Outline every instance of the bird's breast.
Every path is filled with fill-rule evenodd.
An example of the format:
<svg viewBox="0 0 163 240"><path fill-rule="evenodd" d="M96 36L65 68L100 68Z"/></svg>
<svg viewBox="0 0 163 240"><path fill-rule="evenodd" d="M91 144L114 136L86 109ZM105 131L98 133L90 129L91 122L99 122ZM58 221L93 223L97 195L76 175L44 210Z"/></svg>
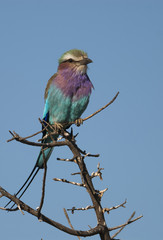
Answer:
<svg viewBox="0 0 163 240"><path fill-rule="evenodd" d="M48 100L50 105L49 110L49 120L52 125L55 122L61 122L59 123L67 122L65 123L74 121L79 118L86 108L88 104L90 95L91 93L92 84L89 79L87 75L80 75L71 74L71 76L68 75L66 79L65 75L60 75L58 74L48 94L49 98Z"/></svg>

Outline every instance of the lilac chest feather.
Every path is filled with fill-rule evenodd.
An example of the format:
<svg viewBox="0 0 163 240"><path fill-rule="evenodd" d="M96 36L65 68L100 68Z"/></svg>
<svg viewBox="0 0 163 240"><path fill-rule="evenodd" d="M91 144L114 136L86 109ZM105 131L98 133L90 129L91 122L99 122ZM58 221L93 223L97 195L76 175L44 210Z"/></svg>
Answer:
<svg viewBox="0 0 163 240"><path fill-rule="evenodd" d="M91 92L91 90L93 87L93 86L87 74L80 74L75 71L71 71L66 69L61 71L60 71L54 81L54 83L61 91L65 96L65 97L69 97L74 101L78 100L83 97L90 96Z"/></svg>

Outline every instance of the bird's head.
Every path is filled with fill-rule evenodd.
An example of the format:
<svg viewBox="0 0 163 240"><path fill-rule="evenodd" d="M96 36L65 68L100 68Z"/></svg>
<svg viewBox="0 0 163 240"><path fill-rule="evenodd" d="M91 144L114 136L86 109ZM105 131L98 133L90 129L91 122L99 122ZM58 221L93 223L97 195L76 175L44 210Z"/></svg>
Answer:
<svg viewBox="0 0 163 240"><path fill-rule="evenodd" d="M92 61L93 60L89 59L87 53L84 52L84 51L76 49L73 49L66 52L60 57L59 61L59 65L58 69L71 68L72 68L76 71L80 72L81 74L85 74L87 70L87 64L91 63Z"/></svg>

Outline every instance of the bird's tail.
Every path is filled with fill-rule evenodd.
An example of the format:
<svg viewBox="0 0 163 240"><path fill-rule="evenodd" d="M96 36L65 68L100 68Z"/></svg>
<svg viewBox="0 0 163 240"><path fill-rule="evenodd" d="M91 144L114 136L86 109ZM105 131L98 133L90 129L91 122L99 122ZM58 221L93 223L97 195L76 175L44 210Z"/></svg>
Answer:
<svg viewBox="0 0 163 240"><path fill-rule="evenodd" d="M44 168L44 157L46 162L47 162L50 157L51 154L53 150L53 148L49 148L43 147L43 148L40 152L35 165L26 181L24 183L15 195L17 197L20 199L24 194L32 182L39 171L40 169ZM49 138L48 138L42 142L47 143L51 142L53 141ZM10 200L5 206L5 209L12 201ZM15 203L11 206L10 210L11 209L14 207Z"/></svg>
<svg viewBox="0 0 163 240"><path fill-rule="evenodd" d="M26 181L25 182L22 186L18 191L16 194L13 194L17 197L18 196L19 198L20 199L28 188L37 174L40 168L38 168L36 164L35 165ZM12 201L10 200L5 206L5 209ZM15 203L11 206L11 209L14 207ZM20 192L20 196L17 195L19 195L19 194Z"/></svg>

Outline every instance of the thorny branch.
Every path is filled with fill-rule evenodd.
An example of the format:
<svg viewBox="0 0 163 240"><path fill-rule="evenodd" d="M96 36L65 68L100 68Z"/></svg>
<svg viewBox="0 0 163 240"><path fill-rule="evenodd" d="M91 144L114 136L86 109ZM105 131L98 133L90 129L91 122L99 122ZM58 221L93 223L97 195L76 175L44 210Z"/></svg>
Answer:
<svg viewBox="0 0 163 240"><path fill-rule="evenodd" d="M101 171L104 168L100 168L100 163L97 167L97 172L93 172L90 176L89 174L84 161L86 157L98 157L98 154L91 154L81 150L76 144L75 136L73 136L73 132L69 133L63 129L68 125L69 126L75 122L61 124L63 127L58 129L58 126L53 125L53 126L43 120L39 120L43 127L43 130L24 138L20 136L15 132L10 132L13 137L7 142L14 140L18 141L24 144L35 146L40 146L45 149L58 146L68 146L73 154L73 159L64 159L58 158L58 160L64 161L68 161L73 162L77 164L80 170L81 171L72 175L80 174L82 183L78 183L69 181L65 179L54 178L55 181L59 181L64 182L75 185L85 187L92 201L92 205L88 206L84 208L77 208L67 209L72 211L73 214L75 210L83 210L94 209L96 214L97 222L97 226L91 229L86 231L82 231L76 230L73 227L69 228L47 217L41 213L44 201L45 191L45 184L47 168L45 161L44 151L43 150L44 166L44 172L42 188L42 194L39 208L36 211L15 196L9 193L0 186L0 197L4 196L8 198L16 204L18 208L12 209L0 208L0 209L10 211L15 211L20 210L23 215L25 211L36 217L40 220L49 224L69 234L73 235L86 237L91 236L98 234L100 235L101 240L110 240L114 238L124 227L133 222L141 218L143 216L139 216L138 218L131 220L135 213L130 217L126 223L112 228L108 228L105 220L104 213L120 207L124 207L126 202L115 207L109 208L102 208L101 203L101 199L103 195L107 188L103 190L99 191L95 189L92 180L93 177L99 176L102 181L102 175ZM45 140L49 135L52 141L51 143L37 142L28 141L27 139L35 136L44 131L48 132L44 137ZM119 91L112 100L107 104L103 107L81 121L82 122L87 120L100 112L114 102L117 97L119 93ZM61 135L64 140L60 141L55 141L52 136L57 132ZM115 233L111 238L109 232L116 229L119 229L117 233ZM65 214L67 219L70 225L70 221L67 213L65 209ZM42 138L38 141L43 140Z"/></svg>
<svg viewBox="0 0 163 240"><path fill-rule="evenodd" d="M90 205L84 208L84 207L79 208L73 207L71 209L67 209L67 211L71 211L72 214L74 214L74 211L83 211L91 209L95 208L94 207Z"/></svg>
<svg viewBox="0 0 163 240"><path fill-rule="evenodd" d="M97 171L92 173L91 176L93 178L99 176L100 180L104 180L102 178L102 174L101 170L104 170L104 168L100 168L100 163L98 163L97 168L98 170Z"/></svg>
<svg viewBox="0 0 163 240"><path fill-rule="evenodd" d="M42 220L42 221L47 223L71 235L87 237L85 236L92 236L97 234L101 232L102 231L102 227L100 226L96 226L96 227L92 229L87 231L73 230L72 229L65 226L47 217L41 213L40 214L40 219L38 220ZM16 203L14 204L20 205L22 210L23 210L38 218L38 212L39 211L35 210L28 205L23 202L13 195L12 195L6 191L6 190L1 187L0 186L0 190L1 194L14 202ZM9 209L0 208L3 210L5 210L9 211Z"/></svg>
<svg viewBox="0 0 163 240"><path fill-rule="evenodd" d="M116 206L114 206L110 208L103 208L103 212L107 212L109 214L110 211L116 209L120 208L121 207L125 208L125 203L126 205L127 201L126 199L123 203Z"/></svg>
<svg viewBox="0 0 163 240"><path fill-rule="evenodd" d="M53 178L54 181L58 181L67 183L78 186L84 187L86 186L82 183L80 183L69 181L65 179Z"/></svg>
<svg viewBox="0 0 163 240"><path fill-rule="evenodd" d="M57 158L58 161L62 161L71 162L76 162L76 158L67 159L69 158L66 159L62 158ZM99 157L99 154L94 154L86 153L83 151L81 151L84 155L85 153L84 157ZM76 174L71 174L74 175ZM101 170L103 170L102 168Z"/></svg>

